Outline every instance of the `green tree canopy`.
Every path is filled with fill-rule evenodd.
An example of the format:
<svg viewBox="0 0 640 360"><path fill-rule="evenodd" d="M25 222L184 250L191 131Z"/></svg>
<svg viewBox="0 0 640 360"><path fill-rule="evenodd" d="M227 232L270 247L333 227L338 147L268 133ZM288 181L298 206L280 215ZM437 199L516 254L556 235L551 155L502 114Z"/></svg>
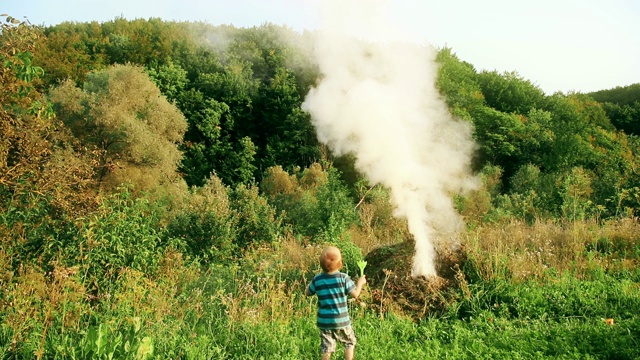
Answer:
<svg viewBox="0 0 640 360"><path fill-rule="evenodd" d="M496 71L483 71L478 74L478 82L482 90L486 103L494 109L507 113L526 114L533 109L542 107L545 97L544 92L529 81L524 79L515 72L507 72L500 74Z"/></svg>
<svg viewBox="0 0 640 360"><path fill-rule="evenodd" d="M477 81L477 73L475 69L471 64L462 61L454 54L450 48L445 48L438 51L436 59L440 66L436 83L439 90L443 95L452 113L464 119L470 120L471 117L469 112L475 110L475 108L484 104L484 96L480 87Z"/></svg>

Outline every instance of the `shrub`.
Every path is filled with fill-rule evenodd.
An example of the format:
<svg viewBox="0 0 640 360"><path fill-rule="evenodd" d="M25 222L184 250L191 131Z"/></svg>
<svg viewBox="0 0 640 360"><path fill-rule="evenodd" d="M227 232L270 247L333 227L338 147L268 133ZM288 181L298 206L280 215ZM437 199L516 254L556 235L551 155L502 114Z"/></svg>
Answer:
<svg viewBox="0 0 640 360"><path fill-rule="evenodd" d="M237 219L238 227L236 241L237 246L244 250L251 245L275 243L278 239L281 225L281 219L276 216L276 210L267 201L267 199L261 196L257 187L253 186L246 186L242 184L230 193L231 207L234 211L234 215Z"/></svg>
<svg viewBox="0 0 640 360"><path fill-rule="evenodd" d="M167 237L176 239L184 245L187 253L193 256L209 261L224 262L233 257L235 249L234 241L237 236L237 220L231 208L227 189L218 177L212 176L202 187L193 189L192 193L186 196L185 202L176 212L175 216L169 223L167 227Z"/></svg>
<svg viewBox="0 0 640 360"><path fill-rule="evenodd" d="M288 176L281 168L270 168L262 183L267 192L269 202L284 216L283 221L292 227L296 235L314 238L317 242L330 241L341 236L357 219L357 215L354 204L345 185L340 179L340 175L337 169L333 168L324 171L319 164L314 164L299 174L300 180Z"/></svg>
<svg viewBox="0 0 640 360"><path fill-rule="evenodd" d="M153 205L143 198L133 198L125 187L121 192L113 195L104 200L97 212L89 216L80 232L77 246L67 249L68 253L76 255L74 260L82 263L90 280L95 282L99 289L107 288L123 268L128 267L144 272L152 272L157 266L159 251L165 244L162 231L159 227L160 220Z"/></svg>

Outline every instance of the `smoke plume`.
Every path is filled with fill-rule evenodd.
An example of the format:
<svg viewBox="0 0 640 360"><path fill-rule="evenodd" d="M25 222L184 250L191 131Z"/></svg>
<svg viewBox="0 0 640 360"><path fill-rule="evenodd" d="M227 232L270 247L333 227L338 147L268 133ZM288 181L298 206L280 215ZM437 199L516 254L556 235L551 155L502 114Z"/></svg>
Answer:
<svg viewBox="0 0 640 360"><path fill-rule="evenodd" d="M393 3L379 0L343 0L338 1L323 1L320 31L316 35L314 53L321 72L321 81L308 94L303 105L304 109L310 113L320 141L328 145L335 155L352 154L356 155L356 166L372 184L381 184L389 188L397 216L406 217L410 231L414 237L416 250L412 268L412 276L436 276L434 242L455 240L464 223L454 208L451 193L472 189L476 182L469 170L474 144L470 125L452 117L435 87L437 68L434 48L405 42L388 17L385 6Z"/></svg>

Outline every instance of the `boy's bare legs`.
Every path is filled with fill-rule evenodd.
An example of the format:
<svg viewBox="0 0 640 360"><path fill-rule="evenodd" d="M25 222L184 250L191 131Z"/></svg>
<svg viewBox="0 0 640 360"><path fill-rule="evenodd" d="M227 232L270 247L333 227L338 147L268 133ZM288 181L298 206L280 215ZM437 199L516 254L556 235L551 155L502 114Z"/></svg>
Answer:
<svg viewBox="0 0 640 360"><path fill-rule="evenodd" d="M353 346L346 349L345 350L345 359L348 360L353 360L354 356L354 346Z"/></svg>
<svg viewBox="0 0 640 360"><path fill-rule="evenodd" d="M354 347L350 347L350 348L345 349L345 360L353 360L354 356ZM333 353L323 353L321 359L324 360L330 360Z"/></svg>
<svg viewBox="0 0 640 360"><path fill-rule="evenodd" d="M345 360L353 360L354 356L354 351L355 347L351 347L346 349L345 350ZM321 359L324 360L330 360L333 353L323 353Z"/></svg>

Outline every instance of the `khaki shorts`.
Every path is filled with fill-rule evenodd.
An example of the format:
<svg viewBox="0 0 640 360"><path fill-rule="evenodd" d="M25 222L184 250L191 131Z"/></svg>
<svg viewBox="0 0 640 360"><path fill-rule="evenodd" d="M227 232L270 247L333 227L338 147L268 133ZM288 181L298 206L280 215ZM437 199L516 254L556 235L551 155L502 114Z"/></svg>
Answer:
<svg viewBox="0 0 640 360"><path fill-rule="evenodd" d="M352 326L348 326L340 329L321 329L320 332L321 340L321 344L320 348L322 353L332 353L336 351L336 342L342 343L346 349L356 346L356 338Z"/></svg>

